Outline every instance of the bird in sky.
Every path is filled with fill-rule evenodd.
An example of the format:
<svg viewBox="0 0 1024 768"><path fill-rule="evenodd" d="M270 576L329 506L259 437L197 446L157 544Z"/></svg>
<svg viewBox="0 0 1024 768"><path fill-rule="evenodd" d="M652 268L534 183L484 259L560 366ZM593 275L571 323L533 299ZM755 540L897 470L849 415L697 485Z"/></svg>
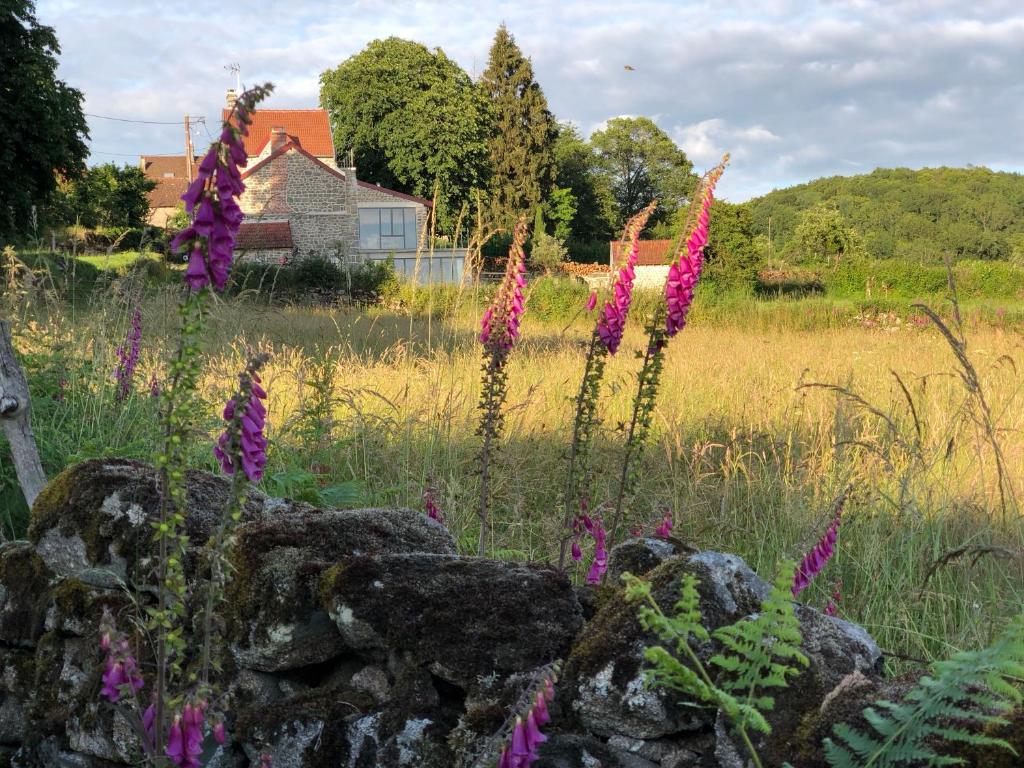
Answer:
<svg viewBox="0 0 1024 768"><path fill-rule="evenodd" d="M626 71L635 71L635 68L632 66L627 64L623 66Z"/></svg>

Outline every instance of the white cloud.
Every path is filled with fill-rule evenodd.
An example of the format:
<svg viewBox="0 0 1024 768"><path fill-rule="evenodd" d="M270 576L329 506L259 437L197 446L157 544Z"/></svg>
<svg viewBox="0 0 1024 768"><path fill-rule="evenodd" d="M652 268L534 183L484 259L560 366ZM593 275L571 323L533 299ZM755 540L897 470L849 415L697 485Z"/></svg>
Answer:
<svg viewBox="0 0 1024 768"><path fill-rule="evenodd" d="M1024 133L1024 6L1017 0L892 0L639 0L630 4L608 0L528 0L523 3L422 0L385 5L367 0L340 4L332 0L252 1L250 14L234 14L213 0L173 5L117 0L38 0L39 19L55 27L62 46L60 76L85 92L89 112L144 119L178 121L185 112L216 118L231 78L221 67L239 60L246 82L272 80L279 85L272 103L279 106L310 106L318 102L318 74L362 49L372 39L398 34L444 50L468 71L482 72L495 28L504 20L532 61L555 116L592 130L616 115L651 115L702 167L714 162L723 150L732 150L734 161L720 188L734 200L795 181L884 164L1019 165L1016 138ZM174 151L182 142L178 126L142 126L90 119L94 148L123 154Z"/></svg>

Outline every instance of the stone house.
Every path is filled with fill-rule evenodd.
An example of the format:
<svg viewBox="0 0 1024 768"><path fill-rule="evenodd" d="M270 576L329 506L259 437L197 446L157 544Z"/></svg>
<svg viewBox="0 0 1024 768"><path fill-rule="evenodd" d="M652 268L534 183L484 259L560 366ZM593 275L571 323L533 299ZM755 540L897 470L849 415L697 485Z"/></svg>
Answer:
<svg viewBox="0 0 1024 768"><path fill-rule="evenodd" d="M461 280L464 251L419 248L430 213L431 201L359 180L354 167L339 167L327 114L323 109L259 109L243 143L249 159L241 175L247 187L239 202L245 217L239 234L238 247L241 258L278 263L315 254L347 263L393 258L398 273L411 278L418 264L420 281L451 282ZM180 197L193 173L184 156L173 158L143 158L143 170L159 184L150 196L152 208L151 224L166 220L165 204ZM228 91L228 105L222 113L226 119L234 99L234 91Z"/></svg>

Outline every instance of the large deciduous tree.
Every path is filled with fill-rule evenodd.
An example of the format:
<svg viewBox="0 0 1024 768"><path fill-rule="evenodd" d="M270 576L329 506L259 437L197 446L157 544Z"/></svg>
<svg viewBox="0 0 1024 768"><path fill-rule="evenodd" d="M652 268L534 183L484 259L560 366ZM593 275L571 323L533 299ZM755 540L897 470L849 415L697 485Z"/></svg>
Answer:
<svg viewBox="0 0 1024 768"><path fill-rule="evenodd" d="M490 106L491 132L488 146L492 174L490 188L492 212L498 225L508 226L522 213L530 213L546 199L554 183L555 169L553 148L557 127L541 88L535 80L531 62L525 57L503 23L497 30L489 55L488 65L480 80L480 87Z"/></svg>
<svg viewBox="0 0 1024 768"><path fill-rule="evenodd" d="M81 174L88 151L85 141L88 137L88 128L82 110L82 93L56 78L57 59L60 49L54 30L37 22L33 0L5 0L0 7L0 113L3 117L3 135L0 144L0 237L15 237L24 231L32 215L32 208L44 203L55 188L58 175L69 177Z"/></svg>
<svg viewBox="0 0 1024 768"><path fill-rule="evenodd" d="M147 193L156 187L156 182L146 177L140 168L132 166L119 166L113 163L107 163L89 169L77 179L62 184L54 200L54 206L59 217L67 223L78 223L86 227L139 227L145 224L149 209Z"/></svg>
<svg viewBox="0 0 1024 768"><path fill-rule="evenodd" d="M660 203L648 226L652 226L668 217L687 201L696 184L696 177L692 171L693 167L686 155L651 119L644 117L618 117L608 121L605 129L593 132L590 141L599 156L602 168L609 178L612 190L618 206L618 219L614 224L619 227L655 199Z"/></svg>
<svg viewBox="0 0 1024 768"><path fill-rule="evenodd" d="M340 163L346 164L351 150L361 179L373 181L397 190L430 198L437 187L439 222L444 229L450 229L464 203L471 200L473 190L485 187L487 175L487 132L486 107L468 75L439 48L430 51L422 44L394 37L371 42L364 50L321 75L321 103L330 116Z"/></svg>
<svg viewBox="0 0 1024 768"><path fill-rule="evenodd" d="M601 173L599 159L590 145L583 140L574 126L568 123L561 123L558 128L558 133L554 145L554 157L557 168L556 187L549 199L549 208L553 209L567 191L573 201L574 213L569 222L567 235L556 232L558 236L580 242L591 242L607 240L613 236L613 225L617 218L617 208L607 176ZM557 221L557 216L553 210L549 210L549 218Z"/></svg>

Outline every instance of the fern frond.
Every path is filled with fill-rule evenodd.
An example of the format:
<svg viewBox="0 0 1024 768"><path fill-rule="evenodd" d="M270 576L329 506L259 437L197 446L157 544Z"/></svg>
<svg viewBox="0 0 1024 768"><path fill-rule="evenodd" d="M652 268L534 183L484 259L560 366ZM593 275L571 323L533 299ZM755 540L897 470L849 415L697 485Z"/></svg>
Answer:
<svg viewBox="0 0 1024 768"><path fill-rule="evenodd" d="M864 733L845 724L837 724L832 731L836 739L824 739L826 760L834 768L897 768L913 763L935 766L964 764L964 759L936 752L939 744L953 742L1014 750L1006 740L986 735L984 729L1007 724L1004 715L1024 698L1016 685L1024 675L1024 617L1024 612L1013 619L995 643L982 650L961 652L932 666L931 675L922 678L916 687L897 703L882 700L863 711L872 732Z"/></svg>
<svg viewBox="0 0 1024 768"><path fill-rule="evenodd" d="M719 687L742 698L758 712L769 711L774 708L774 698L763 694L765 688L785 688L788 684L787 678L798 674L797 665L808 666L808 660L799 649L801 638L799 622L794 613L791 592L791 587L795 566L790 563L782 567L770 594L759 614L716 630L713 634L723 647L723 651L712 657L711 662L728 674L718 683ZM753 722L746 721L747 726L756 727Z"/></svg>

